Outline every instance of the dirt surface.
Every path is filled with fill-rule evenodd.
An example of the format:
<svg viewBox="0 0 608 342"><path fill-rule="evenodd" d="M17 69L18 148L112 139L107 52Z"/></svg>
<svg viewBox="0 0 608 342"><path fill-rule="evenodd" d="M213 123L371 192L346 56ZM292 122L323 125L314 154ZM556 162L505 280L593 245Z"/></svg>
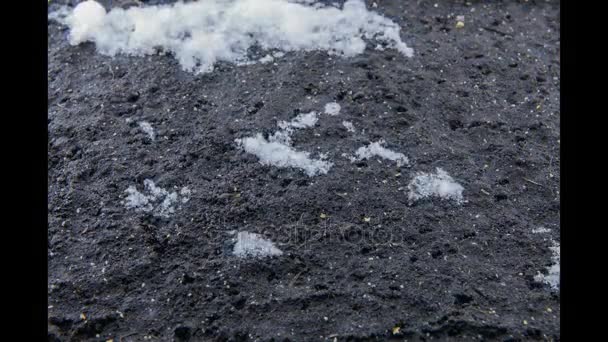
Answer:
<svg viewBox="0 0 608 342"><path fill-rule="evenodd" d="M94 44L68 45L66 28L52 21L48 25L48 123L49 137L48 322L49 341L240 340L401 340L466 339L503 340L560 339L559 292L533 278L552 264L551 240L560 241L559 1L477 2L379 1L376 10L402 26L402 39L415 50L411 59L391 50L369 50L354 58L329 57L326 53L288 53L274 63L245 66L222 64L212 73L200 75L184 72L171 56L109 57L96 53ZM299 150L325 152L334 164L327 174L310 178L300 170L265 166L234 144L237 138L276 131L278 120L290 120L298 113L321 109L332 100L343 106L339 116L324 116L314 128L295 132L292 139ZM188 187L192 197L166 219L126 208L122 202L130 185L142 191L145 178L170 191ZM440 166L464 187L464 205L434 198L407 205L407 185L417 171L432 171ZM265 234L284 254L266 259L238 258L231 254L231 230ZM379 139L411 160L408 168L375 159L354 163L342 156ZM147 120L157 133L154 142L137 126ZM351 121L357 130L351 134L342 125L343 120ZM465 27L456 29L456 15L465 15ZM550 230L545 233L534 233L540 226ZM64 2L53 0L49 10Z"/></svg>

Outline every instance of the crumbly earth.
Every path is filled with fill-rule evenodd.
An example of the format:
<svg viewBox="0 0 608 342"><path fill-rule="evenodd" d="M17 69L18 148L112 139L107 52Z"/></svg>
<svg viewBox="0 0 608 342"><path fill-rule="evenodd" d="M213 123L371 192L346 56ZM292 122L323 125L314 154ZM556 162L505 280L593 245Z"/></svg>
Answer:
<svg viewBox="0 0 608 342"><path fill-rule="evenodd" d="M288 53L274 63L245 66L222 64L212 73L200 75L184 72L170 55L108 57L96 53L94 44L68 45L66 28L52 21L48 25L48 272L48 341L186 341L288 340L292 341L447 340L560 340L560 294L533 278L552 264L552 240L560 242L559 1L464 2L460 1L376 1L378 11L401 25L403 40L416 51L411 59L391 50L369 50L354 58L329 57L325 52ZM292 140L297 150L325 153L334 165L327 174L310 178L300 170L264 166L237 147L234 139L276 131L278 122L312 110L322 111L325 103L339 102L341 114L322 117L314 128L295 131ZM145 178L170 192L189 187L192 196L168 218L126 208L122 202L130 185L142 191ZM416 171L433 172L440 166L465 188L463 205L433 197L408 206L407 185ZM264 259L238 258L230 253L235 230L265 234L284 254ZM391 150L406 154L411 165L398 167L393 162L376 158L354 163L342 155L381 138ZM157 133L154 142L137 124L147 120ZM127 1L100 1L106 6L128 6ZM456 28L456 15L465 15L464 28ZM354 123L354 134L341 125L344 120ZM62 4L78 1L51 1L49 11ZM541 226L549 232L532 233Z"/></svg>

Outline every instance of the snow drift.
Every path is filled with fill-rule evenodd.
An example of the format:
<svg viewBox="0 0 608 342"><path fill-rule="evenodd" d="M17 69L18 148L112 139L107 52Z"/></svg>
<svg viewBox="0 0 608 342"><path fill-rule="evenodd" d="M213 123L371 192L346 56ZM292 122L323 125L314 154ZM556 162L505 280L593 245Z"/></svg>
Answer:
<svg viewBox="0 0 608 342"><path fill-rule="evenodd" d="M163 51L173 53L185 71L210 72L218 61L248 64L256 61L268 62L268 55L250 56L250 48L257 46L264 50L297 51L308 51L319 50L342 56L352 56L362 53L367 46L366 41L376 41L411 58L413 51L400 39L400 27L388 18L368 10L362 0L349 0L340 8L310 1L266 0L210 0L154 6L132 7L128 9L114 8L108 12L97 1L80 2L72 11L66 6L48 16L70 27L69 42L74 45L89 41L95 43L99 53L111 56L121 53L138 56L154 54Z"/></svg>

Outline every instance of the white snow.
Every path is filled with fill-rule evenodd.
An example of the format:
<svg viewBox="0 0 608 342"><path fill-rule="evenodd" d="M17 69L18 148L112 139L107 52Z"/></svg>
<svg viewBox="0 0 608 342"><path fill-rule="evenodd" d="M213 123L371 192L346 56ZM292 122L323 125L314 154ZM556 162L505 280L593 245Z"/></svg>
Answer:
<svg viewBox="0 0 608 342"><path fill-rule="evenodd" d="M459 204L463 202L463 197L462 193L464 189L461 185L455 182L451 176L447 172L440 168L436 168L436 174L418 172L408 185L408 198L411 203L427 197L434 196L455 201Z"/></svg>
<svg viewBox="0 0 608 342"><path fill-rule="evenodd" d="M333 164L333 163L324 160L311 158L310 153L296 150L284 143L279 141L268 141L259 133L254 137L249 137L241 139L237 139L237 143L247 152L256 155L259 159L260 163L266 165L271 165L282 168L291 167L302 169L310 177L327 173Z"/></svg>
<svg viewBox="0 0 608 342"><path fill-rule="evenodd" d="M251 257L257 258L262 257L275 256L279 256L284 253L276 247L273 242L263 238L261 235L253 233L246 232L238 232L236 243L233 249L233 254L238 257L242 258Z"/></svg>
<svg viewBox="0 0 608 342"><path fill-rule="evenodd" d="M340 113L341 107L338 103L334 102L330 102L332 103L327 103L324 108L324 112L329 115L336 115Z"/></svg>
<svg viewBox="0 0 608 342"><path fill-rule="evenodd" d="M139 211L149 212L153 210L153 206L150 202L150 198L147 196L139 192L134 186L131 186L125 191L128 195L123 203L128 209L134 208Z"/></svg>
<svg viewBox="0 0 608 342"><path fill-rule="evenodd" d="M285 145L291 146L291 136L295 129L301 129L313 127L318 121L318 116L316 112L312 111L308 113L300 114L290 121L288 122L284 121L280 121L278 125L281 129L273 134L269 139L271 141L279 142Z"/></svg>
<svg viewBox="0 0 608 342"><path fill-rule="evenodd" d="M154 130L152 126L149 122L145 121L143 121L138 123L139 126L142 130L144 132L149 136L152 141L156 140L155 139L155 134Z"/></svg>
<svg viewBox="0 0 608 342"><path fill-rule="evenodd" d="M294 128L300 129L313 127L317 123L318 119L317 113L314 110L308 113L300 114L293 119L289 122L283 121L279 122L278 125L282 130L290 130Z"/></svg>
<svg viewBox="0 0 608 342"><path fill-rule="evenodd" d="M532 229L532 233L549 233L551 230L547 228L543 227L540 227Z"/></svg>
<svg viewBox="0 0 608 342"><path fill-rule="evenodd" d="M160 216L167 217L175 212L174 204L178 202L177 194L174 192L170 193L167 193L164 198L163 200L157 208L158 214Z"/></svg>
<svg viewBox="0 0 608 342"><path fill-rule="evenodd" d="M187 203L190 199L191 194L191 190L189 188L185 187L184 187L180 190L180 194L182 197L182 203Z"/></svg>
<svg viewBox="0 0 608 342"><path fill-rule="evenodd" d="M353 123L349 121L343 121L342 124L347 130L347 131L351 132L355 132L355 129Z"/></svg>
<svg viewBox="0 0 608 342"><path fill-rule="evenodd" d="M366 47L366 41L382 42L410 58L414 51L400 39L400 27L388 18L367 9L363 0L347 0L341 8L325 5L315 1L265 0L213 0L181 2L170 5L140 6L126 9L114 8L108 12L97 2L88 0L80 3L72 11L65 7L49 15L49 19L54 19L69 27L69 43L75 45L88 41L94 42L99 53L111 56L122 54L140 56L156 54L159 50L172 53L178 60L184 70L198 72L211 72L218 61L246 64L257 60L247 55L251 47L258 46L265 51L311 51L318 50L346 57L362 54ZM270 62L269 58L263 57L261 62Z"/></svg>
<svg viewBox="0 0 608 342"><path fill-rule="evenodd" d="M550 285L553 290L558 290L560 286L560 244L553 240L553 244L550 248L553 254L552 257L553 264L547 269L547 276L539 272L534 279L538 282L543 282Z"/></svg>
<svg viewBox="0 0 608 342"><path fill-rule="evenodd" d="M362 160L371 158L375 156L383 158L392 161L396 161L398 167L409 164L409 160L404 154L395 152L382 146L386 142L383 140L371 143L367 146L361 147L355 152L355 156L350 158L351 162L354 162Z"/></svg>
<svg viewBox="0 0 608 342"><path fill-rule="evenodd" d="M104 22L106 18L106 11L102 5L95 1L84 1L76 6L71 13L68 7L62 7L59 11L50 14L49 19L53 19L61 22L69 26L70 28L69 40L71 45L76 45L82 42L91 41L98 39L96 32L103 32Z"/></svg>
<svg viewBox="0 0 608 342"><path fill-rule="evenodd" d="M274 57L270 55L266 55L257 61L263 64L269 63L274 61Z"/></svg>
<svg viewBox="0 0 608 342"><path fill-rule="evenodd" d="M333 164L333 163L323 160L323 155L320 155L320 159L314 159L310 157L310 153L296 150L291 146L291 136L296 129L301 129L313 127L318 122L318 116L317 112L311 111L312 112L300 114L290 121L280 121L278 125L280 129L266 139L259 133L252 137L248 137L241 139L236 139L236 143L247 152L257 156L261 164L266 165L271 165L283 168L292 167L304 170L307 175L311 177L321 174L326 174Z"/></svg>
<svg viewBox="0 0 608 342"><path fill-rule="evenodd" d="M148 194L144 194L138 191L135 186L130 186L124 191L127 193L127 197L122 201L126 208L141 212L151 213L155 216L165 217L166 218L175 212L175 205L180 201L185 204L189 199L191 192L188 188L185 187L180 190L180 196L175 192L169 192L166 190L155 185L154 181L147 179L143 181L145 190Z"/></svg>

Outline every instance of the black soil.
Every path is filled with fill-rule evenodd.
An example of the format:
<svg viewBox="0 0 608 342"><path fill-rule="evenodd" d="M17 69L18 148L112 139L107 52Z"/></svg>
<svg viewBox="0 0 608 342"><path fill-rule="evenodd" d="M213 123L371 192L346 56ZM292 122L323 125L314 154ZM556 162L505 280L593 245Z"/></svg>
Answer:
<svg viewBox="0 0 608 342"><path fill-rule="evenodd" d="M533 278L552 264L551 242L560 240L559 2L549 1L464 2L448 1L379 1L375 10L400 23L403 40L416 51L409 59L392 50L370 50L354 58L329 57L326 53L288 53L274 64L243 66L220 64L213 73L200 75L184 72L172 56L108 57L96 53L94 43L70 46L67 41L68 30L54 22L48 23L48 196L48 317L49 341L289 340L505 340L560 339L560 293ZM299 150L325 152L335 164L328 174L310 178L301 171L264 166L236 146L235 139L276 130L277 120L290 120L298 113L321 109L332 100L343 106L339 116L323 116L315 128L296 132L292 139ZM189 187L193 197L167 219L127 209L121 202L129 185L141 190L145 178L168 190ZM417 171L432 171L440 166L464 187L465 204L431 198L408 206L407 185ZM240 259L230 254L232 230L266 234L285 254L265 259ZM398 168L394 163L375 159L353 164L341 155L378 139L410 158L411 166ZM155 128L157 139L152 142L136 123L146 120ZM352 121L357 131L349 134L342 126L342 120ZM465 28L456 28L456 15L465 15ZM550 229L549 233L532 233L538 227Z"/></svg>

